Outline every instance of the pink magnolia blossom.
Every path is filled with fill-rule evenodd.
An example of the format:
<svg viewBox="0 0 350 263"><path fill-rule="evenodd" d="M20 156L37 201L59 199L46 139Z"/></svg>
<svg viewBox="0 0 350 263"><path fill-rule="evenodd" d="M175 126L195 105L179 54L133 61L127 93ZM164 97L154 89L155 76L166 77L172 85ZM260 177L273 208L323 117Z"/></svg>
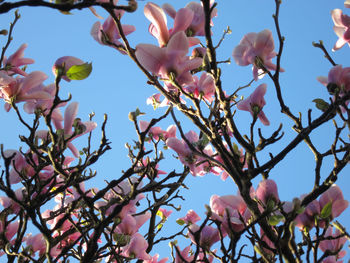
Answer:
<svg viewBox="0 0 350 263"><path fill-rule="evenodd" d="M35 89L39 86L41 86L43 81L47 79L47 75L39 71L35 71L31 73L24 77L13 78L7 75L4 71L0 71L0 98L4 99L6 103L5 106L5 110L8 111L11 109L11 102L16 102L14 103L39 99L50 99L49 95L45 92Z"/></svg>
<svg viewBox="0 0 350 263"><path fill-rule="evenodd" d="M206 173L211 172L219 174L221 170L217 171L216 166L212 167L210 161L205 159L205 157L200 156L194 152L185 140L180 140L176 138L169 138L166 142L167 146L175 151L179 156L179 158L182 163L190 168L190 171L193 176L204 176ZM193 130L185 134L186 139L187 138L188 142L192 144L192 147L196 148L199 151L201 151L208 156L213 156L214 154L209 144L204 147L204 149L198 149L198 147L203 148L199 139L199 137Z"/></svg>
<svg viewBox="0 0 350 263"><path fill-rule="evenodd" d="M12 214L17 214L20 212L21 208L21 206L14 200L9 197L5 196L0 196L0 204L5 208L9 208ZM14 191L16 199L19 201L23 201L24 197L26 191L24 187L22 188L20 188L15 191Z"/></svg>
<svg viewBox="0 0 350 263"><path fill-rule="evenodd" d="M69 105L66 109L64 115L64 126L62 126L61 122L56 122L54 123L57 130L63 130L64 138L65 139L70 138L67 144L67 146L71 151L75 157L79 157L79 152L75 146L71 143L71 141L78 137L90 132L98 126L95 122L80 122L80 120L76 121L76 117L78 110L78 104L77 102L73 102L69 104Z"/></svg>
<svg viewBox="0 0 350 263"><path fill-rule="evenodd" d="M162 103L160 99L160 98L162 95L161 93L157 93L155 94L151 95L153 96L148 97L146 101L147 105L152 105L154 109L157 109L158 107L162 107L161 104ZM164 106L166 106L165 104Z"/></svg>
<svg viewBox="0 0 350 263"><path fill-rule="evenodd" d="M267 237L261 227L260 230L260 235L262 240L267 244L268 248L264 247L262 247L263 251L265 251L265 253L273 255L273 254L272 250L271 250L267 248L275 249L275 246L273 242Z"/></svg>
<svg viewBox="0 0 350 263"><path fill-rule="evenodd" d="M172 125L168 127L166 131L163 130L159 127L154 127L154 126L150 128L148 133L153 139L157 141L161 139L166 140L169 138L177 136L176 135L176 126L174 125ZM143 132L147 129L150 123L146 121L141 120L139 123L140 131Z"/></svg>
<svg viewBox="0 0 350 263"><path fill-rule="evenodd" d="M32 252L34 255L37 251L40 257L41 256L46 253L46 242L42 234L40 233L33 236L30 232L25 238L25 242L26 240L27 247L29 247L31 252Z"/></svg>
<svg viewBox="0 0 350 263"><path fill-rule="evenodd" d="M151 215L149 212L137 216L133 216L129 214L128 214L123 218L120 224L116 227L115 232L122 234L131 236L135 234L144 223L150 219Z"/></svg>
<svg viewBox="0 0 350 263"><path fill-rule="evenodd" d="M234 149L235 151L234 155L235 154L240 156L239 158L240 164L242 168L243 169L247 168L247 164L245 161L245 156L243 150L243 149L238 150L238 148L236 149ZM221 177L220 175L221 180L225 181L228 177L230 177L229 173L226 170L222 169L221 170L219 174L221 173ZM220 155L216 155L218 156L215 156L215 159L221 163L223 163L223 160L221 156ZM227 145L224 142L225 147L229 150ZM233 133L229 130L228 133L229 135Z"/></svg>
<svg viewBox="0 0 350 263"><path fill-rule="evenodd" d="M186 55L189 50L189 44L184 31L179 31L169 41L167 46L163 48L148 44L141 44L137 45L135 55L143 67L154 74L164 79L171 79L171 74L175 74L177 82L181 85L193 83L193 78L190 71L195 69L202 65L202 58L195 58L191 59ZM171 81L165 81L170 85L171 85Z"/></svg>
<svg viewBox="0 0 350 263"><path fill-rule="evenodd" d="M194 14L192 10L188 8L181 8L178 12L172 13L174 19L174 27L169 30L167 26L167 19L165 14L162 8L155 4L150 2L146 5L144 9L144 13L147 18L151 23L149 27L149 31L153 36L157 38L160 47L163 47L167 45L172 36L181 31L186 31L190 25L192 20L193 20ZM192 46L198 44L199 40L189 36L188 40L191 47Z"/></svg>
<svg viewBox="0 0 350 263"><path fill-rule="evenodd" d="M26 168L30 168L28 169L32 172L34 172L33 168L29 165L27 163L24 157L19 151L15 150L7 150L5 151L4 152L4 156L7 158L13 157L11 160L11 165L12 167L9 173L9 180L10 184L15 184L21 181L21 179L20 175L24 176L25 177L27 172L28 172Z"/></svg>
<svg viewBox="0 0 350 263"><path fill-rule="evenodd" d="M165 14L163 10L157 5L151 2L145 5L144 9L144 13L147 19L151 21L151 23L149 29L150 33L158 39L159 44L162 48L164 45L165 47L168 42L170 37L169 32L167 25L167 19Z"/></svg>
<svg viewBox="0 0 350 263"><path fill-rule="evenodd" d="M182 8L176 12L176 10L171 5L167 3L162 6L164 10L168 15L174 19L174 28L176 28L175 24L176 24L180 12L183 12L184 9L192 11L193 15L188 17L189 22L191 22L187 25L185 30L188 36L205 36L205 16L203 7L201 3L195 2L190 2L184 7L186 8ZM218 9L214 8L211 13L211 18L217 16L217 10ZM210 1L210 6L214 5L214 1ZM211 19L211 26L213 26L213 23Z"/></svg>
<svg viewBox="0 0 350 263"><path fill-rule="evenodd" d="M233 56L237 64L241 66L253 65L253 75L255 80L257 80L265 75L265 73L261 66L263 66L268 70L276 70L276 66L271 61L277 54L274 50L274 42L272 36L272 32L266 29L258 33L249 33L243 37L238 46L234 48L233 52ZM284 71L281 67L280 71Z"/></svg>
<svg viewBox="0 0 350 263"><path fill-rule="evenodd" d="M131 238L130 242L127 246L123 247L123 250L122 255L127 257L140 259L145 260L150 260L151 256L145 252L148 246L147 242L141 234L137 233L135 233Z"/></svg>
<svg viewBox="0 0 350 263"><path fill-rule="evenodd" d="M177 245L176 248L176 252L175 263L181 263L188 262L192 262L193 258L194 258L193 253L190 253L191 248L192 247L188 246L181 251ZM181 254L181 258L180 256Z"/></svg>
<svg viewBox="0 0 350 263"><path fill-rule="evenodd" d="M270 200L274 201L276 203L280 202L279 201L279 197L276 183L272 180L271 179L267 179L260 182L256 191L256 196L263 204L267 205Z"/></svg>
<svg viewBox="0 0 350 263"><path fill-rule="evenodd" d="M313 228L315 225L315 218L319 215L321 211L319 202L318 200L314 200L308 204L305 209L304 212L298 215L295 220L296 224L296 226L302 229L306 228L309 229Z"/></svg>
<svg viewBox="0 0 350 263"><path fill-rule="evenodd" d="M199 244L202 248L209 249L214 244L220 240L219 230L211 226L205 225L202 229L200 233ZM196 243L195 236L198 231L200 230L200 226L196 224L191 224L188 229L189 229L189 233L188 234L191 240L195 245Z"/></svg>
<svg viewBox="0 0 350 263"><path fill-rule="evenodd" d="M57 59L52 68L52 70L56 78L59 73L63 79L69 82L71 81L66 75L67 72L72 66L77 65L83 65L84 63L85 62L80 59L72 56L64 56L58 59Z"/></svg>
<svg viewBox="0 0 350 263"><path fill-rule="evenodd" d="M152 258L148 260L145 260L142 262L147 263L166 263L168 260L168 258L164 258L160 260L158 260L159 256L159 254L155 254Z"/></svg>
<svg viewBox="0 0 350 263"><path fill-rule="evenodd" d="M6 238L6 240L4 239L5 238L0 239L0 245L2 248L6 245L6 241L8 241L9 241L10 244L14 244L16 240L16 238L13 239L13 238L18 231L19 225L19 221L12 222L10 223L6 223L6 227L5 224L5 223L2 218L2 220L0 220L0 234ZM1 249L0 252L0 257L4 255L5 253L3 249Z"/></svg>
<svg viewBox="0 0 350 263"><path fill-rule="evenodd" d="M194 82L185 88L187 91L193 94L195 98L197 98L201 97L210 103L214 100L213 96L215 95L215 82L213 77L209 74L205 72L204 72L198 80L198 76L194 76Z"/></svg>
<svg viewBox="0 0 350 263"><path fill-rule="evenodd" d="M171 215L173 211L172 210L168 210L163 208L159 208L157 214L158 215L162 218L162 220L166 219Z"/></svg>
<svg viewBox="0 0 350 263"><path fill-rule="evenodd" d="M42 168L42 169L38 174L34 169L32 165L28 163L26 158L23 154L16 150L6 150L3 155L7 158L13 156L10 163L11 167L9 174L9 183L14 184L18 183L22 180L27 179L37 174L41 180L46 180L53 175L53 167L49 165ZM31 153L31 161L38 165L38 155ZM66 160L70 159L67 156ZM47 130L46 133L47 135Z"/></svg>
<svg viewBox="0 0 350 263"><path fill-rule="evenodd" d="M143 168L147 167L150 163L151 165L151 161L149 157L143 159L141 159L143 160L138 163L138 167L140 167L140 170ZM167 174L168 173L164 171L159 169L159 165L158 162L154 168L154 172L155 172L158 179L159 175ZM152 175L146 174L149 177Z"/></svg>
<svg viewBox="0 0 350 263"><path fill-rule="evenodd" d="M341 236L341 232L337 229L333 232L333 228L329 227L326 231L325 238L328 237L333 237L337 239L335 239L325 240L321 241L319 246L322 251L325 252L327 251L332 252L336 252L342 249L347 240L348 239L344 236L340 237ZM334 256L336 261L337 260L343 258L346 254L346 250L341 250L338 254Z"/></svg>
<svg viewBox="0 0 350 263"><path fill-rule="evenodd" d="M42 85L38 86L37 87L32 89L33 92L37 92L46 93L46 97L49 99L34 99L26 101L24 105L23 106L24 111L25 111L29 114L34 114L39 109L41 113L46 116L50 111L52 107L56 92L56 85L54 84L50 84L46 86ZM53 122L58 122L63 121L63 118L60 112L59 108L64 106L68 103L64 102L56 106L56 108L52 111L51 118Z"/></svg>
<svg viewBox="0 0 350 263"><path fill-rule="evenodd" d="M133 185L135 185L139 182L139 178L135 177L132 177L127 180L123 181L116 186L105 194L104 196L104 200L94 205L98 209L107 206L109 201L117 199L121 196L119 195L123 195L127 196L130 193L132 184ZM130 200L128 204L124 206L123 207L121 211L118 215L119 218L122 219L129 214L133 214L136 213L136 204L145 197L143 194L138 194L135 198L135 199ZM114 209L118 204L114 204L111 206L104 212L107 217ZM141 188L142 187L142 183L138 184L137 188Z"/></svg>
<svg viewBox="0 0 350 263"><path fill-rule="evenodd" d="M241 110L248 111L252 114L252 116L256 115L263 124L268 126L270 123L265 114L262 110L266 103L264 96L266 92L267 86L266 84L260 84L255 90L249 97L242 101L237 104L237 108Z"/></svg>
<svg viewBox="0 0 350 263"><path fill-rule="evenodd" d="M19 226L19 221L15 221L10 223L6 225L6 227L5 228L5 224L1 219L0 224L0 232L1 234L5 234L6 239L9 241L14 237L18 230ZM2 244L3 240L0 240L0 244Z"/></svg>
<svg viewBox="0 0 350 263"><path fill-rule="evenodd" d="M99 21L94 24L90 32L92 36L99 44L104 45L108 45L114 48L115 48L123 54L126 54L126 52L117 47L121 47L124 45L118 40L122 37L121 36L115 23L115 22L111 16L109 16L102 25ZM122 25L122 28L125 35L128 35L136 30L134 26L132 25Z"/></svg>
<svg viewBox="0 0 350 263"><path fill-rule="evenodd" d="M340 96L342 96L348 92L350 91L350 67L344 67L343 69L342 65L337 65L332 68L329 72L327 77L321 76L316 79L325 86L326 86L330 93L339 93Z"/></svg>
<svg viewBox="0 0 350 263"><path fill-rule="evenodd" d="M185 216L186 217L179 218L182 220L187 224L193 224L199 221L200 219L200 218L197 213L193 210L189 210Z"/></svg>
<svg viewBox="0 0 350 263"><path fill-rule="evenodd" d="M212 217L213 219L221 221L224 229L225 230L225 234L230 232L232 228L235 231L241 231L245 227L245 223L251 216L251 214L245 203L243 199L240 195L234 196L236 195L231 195L221 196L213 195L210 199L210 206L212 213ZM232 225L230 226L228 225L228 221Z"/></svg>
<svg viewBox="0 0 350 263"><path fill-rule="evenodd" d="M346 199L345 201L341 190L337 185L332 185L327 191L322 194L319 200L321 210L321 212L323 207L329 203L333 204L332 205L332 208L331 219L333 219L337 217L348 207L349 203Z"/></svg>
<svg viewBox="0 0 350 263"><path fill-rule="evenodd" d="M25 76L28 74L21 69L18 67L34 63L34 60L29 58L23 58L24 54L24 50L27 48L27 44L22 44L18 50L8 58L5 57L3 61L4 67L8 74L15 73Z"/></svg>
<svg viewBox="0 0 350 263"><path fill-rule="evenodd" d="M342 10L338 9L334 9L331 13L334 24L333 28L336 34L339 38L335 44L332 50L335 51L343 47L347 42L350 47L350 17L344 14L343 14Z"/></svg>

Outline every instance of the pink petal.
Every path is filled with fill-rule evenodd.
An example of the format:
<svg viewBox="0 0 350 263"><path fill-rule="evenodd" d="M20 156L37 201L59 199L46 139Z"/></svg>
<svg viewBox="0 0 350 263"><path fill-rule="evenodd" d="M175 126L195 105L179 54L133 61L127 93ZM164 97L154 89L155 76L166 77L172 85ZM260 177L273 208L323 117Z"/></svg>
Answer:
<svg viewBox="0 0 350 263"><path fill-rule="evenodd" d="M79 103L77 102L72 102L66 109L64 115L64 133L69 135L70 134L72 133L72 126L76 117L78 110Z"/></svg>
<svg viewBox="0 0 350 263"><path fill-rule="evenodd" d="M166 3L167 4L163 4L162 7L165 12L171 17L174 19L176 15L176 11L170 4Z"/></svg>
<svg viewBox="0 0 350 263"><path fill-rule="evenodd" d="M157 5L153 3L147 3L144 8L144 13L147 19L151 21L152 24L156 27L159 34L158 43L159 41L160 46L162 46L166 45L169 39L169 32L167 26L167 21L166 16L163 10Z"/></svg>
<svg viewBox="0 0 350 263"><path fill-rule="evenodd" d="M189 47L188 39L183 31L180 31L173 35L169 41L166 49L167 51L167 53L171 53L173 51L177 52L183 56L184 56L188 53Z"/></svg>
<svg viewBox="0 0 350 263"><path fill-rule="evenodd" d="M153 45L147 44L140 44L136 46L136 50L135 54L137 58L143 67L144 67L149 71L155 74L158 74L160 67L165 61L165 50Z"/></svg>
<svg viewBox="0 0 350 263"><path fill-rule="evenodd" d="M184 31L190 26L193 19L194 14L193 11L187 8L181 8L176 14L176 16L174 22L174 27L172 33L173 34L180 31Z"/></svg>

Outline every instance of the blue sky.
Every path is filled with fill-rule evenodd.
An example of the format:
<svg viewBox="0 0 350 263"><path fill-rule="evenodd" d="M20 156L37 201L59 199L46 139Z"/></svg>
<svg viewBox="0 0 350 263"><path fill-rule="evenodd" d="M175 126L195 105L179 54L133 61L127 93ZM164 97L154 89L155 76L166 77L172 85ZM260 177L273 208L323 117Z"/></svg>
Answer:
<svg viewBox="0 0 350 263"><path fill-rule="evenodd" d="M54 81L51 68L56 59L62 56L72 55L93 64L93 71L89 78L83 81L62 82L61 95L71 93L74 101L80 102L79 117L86 121L91 110L96 114L95 121L101 126L104 112L108 114L107 136L112 142L112 149L94 168L99 172L93 184L98 184L105 180L110 180L119 176L122 169L128 168L129 162L124 144L137 138L132 124L128 119L128 113L137 107L148 114L141 119L147 120L160 115L162 110L155 112L152 107L146 104L146 98L156 92L153 87L146 84L146 79L129 58L110 48L99 45L90 35L91 26L98 20L89 10L73 11L71 15L63 15L57 11L44 8L23 8L19 11L22 16L14 30L14 39L8 51L9 56L23 43L29 44L24 56L32 58L37 62L29 66L28 71L41 70L49 76L48 84ZM311 46L313 41L323 40L326 47L329 51L337 39L332 29L333 25L330 13L334 8L340 8L350 15L350 10L344 10L343 0L294 0L282 2L280 13L280 23L282 34L286 37L284 54L281 63L286 72L281 74L281 83L284 99L294 114L301 112L305 117L308 109L312 108L312 115L315 119L320 113L314 106L313 99L322 98L327 101L329 96L324 86L315 79L319 76L327 76L331 65L323 56L322 51ZM247 32L258 32L269 28L273 33L276 48L278 44L272 16L274 12L274 1L248 0L243 1L221 0L218 4L218 17L214 19L213 38L217 42L228 25L233 32L224 41L219 51L218 60L225 60L231 57L233 63L222 66L222 77L224 89L230 92L250 81L252 77L250 66L242 67L235 64L231 56L233 49ZM310 150L304 145L300 145L270 173L270 178L278 183L281 200L291 200L311 190L313 186L314 158ZM196 208L199 214L204 212L204 204L208 204L211 194L227 195L236 193L237 187L228 180L224 182L218 177L209 174L202 178L189 177L187 183L191 190L183 192L187 202L182 203L182 212L171 216L170 222L183 215L191 208ZM264 110L271 123L269 128L257 123L265 135L271 134L283 122L285 135L282 140L259 156L267 161L269 151L275 154L291 140L296 133L291 129L292 122L282 115L275 99L275 92L270 80L266 77L241 93L247 97L258 84L267 83L266 105ZM136 30L129 38L132 46L142 43L157 44L156 40L147 33L149 23L142 11L146 1L139 1L139 10L132 14L124 14L123 23L135 25ZM4 143L5 149L17 149L20 145L18 134L27 132L20 125L13 111L9 113L0 110L3 127L0 131L0 143ZM333 142L334 130L331 124L316 131L311 137L321 149L326 149ZM337 183L343 189L344 197L350 200L349 166L341 174ZM349 60L350 48L346 46L331 55L336 62L346 67ZM238 112L236 116L241 133L247 133L251 117L248 112ZM1 29L6 28L13 18L13 12L0 16ZM350 229L350 208L341 215L341 222ZM175 167L181 168L180 162L169 162L167 166L161 164L160 168L169 172ZM177 115L186 130L195 129L178 111ZM326 161L322 173L324 178L333 166L333 160ZM187 1L177 0L171 2L177 9L185 5ZM95 146L99 143L99 129L95 129ZM161 123L164 129L171 123L170 118ZM107 17L106 12L96 9L100 15ZM6 37L0 36L0 42L2 46ZM160 5L166 1L153 1ZM261 177L254 182L255 187ZM163 255L168 254L162 250Z"/></svg>

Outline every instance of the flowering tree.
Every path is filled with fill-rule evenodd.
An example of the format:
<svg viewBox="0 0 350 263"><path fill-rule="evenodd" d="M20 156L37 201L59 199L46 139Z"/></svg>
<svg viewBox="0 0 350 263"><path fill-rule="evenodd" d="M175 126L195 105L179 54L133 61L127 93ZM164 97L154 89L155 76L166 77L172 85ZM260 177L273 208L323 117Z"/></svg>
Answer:
<svg viewBox="0 0 350 263"><path fill-rule="evenodd" d="M91 169L111 148L106 132L107 115L101 125L93 121L93 113L87 121L78 117L78 103L73 101L72 96L64 97L62 86L69 86L68 82L86 79L92 71L92 65L72 56L58 57L52 68L56 80L51 84L43 83L48 77L44 72L29 70L35 60L25 57L26 44L21 45L15 53L8 54L16 24L20 17L17 10L9 29L0 31L7 39L0 56L0 93L6 112L15 112L19 123L26 129L26 135L19 136L23 146L16 150L1 148L3 164L0 182L1 198L0 235L1 258L8 262L101 262L168 262L236 262L240 261L263 262L341 262L346 253L344 248L350 236L343 225L336 220L348 206L348 201L344 199L341 187L335 184L350 160L349 130L350 68L335 62L322 41L314 43L330 64L328 77L317 77L321 87L324 84L328 97L314 99L316 109L297 114L287 105L279 74L285 71L282 61L285 40L279 23L280 1L276 0L273 18L275 28L248 33L233 47L232 58L238 66L252 66L252 77L236 90L224 88L221 65L230 62L217 60L220 47L231 30L227 29L216 44L213 39L214 29L213 22L220 12L220 4L207 0L189 3L177 10L170 4L145 3L143 12L149 24L149 33L157 40L152 43L131 43L128 38L138 33L135 26L124 24L124 18L134 12L140 12L136 1L129 0L124 6L116 1L59 1L53 2L24 0L0 3L0 13L5 13L22 6L42 6L68 13L73 10L89 8L96 17L102 19L94 7L101 7L110 15L101 22L97 22L92 26L91 35L99 44L115 49L119 56L128 56L147 79L147 84L153 86L157 92L146 100L160 113L157 117L148 120L138 108L128 114L135 128L137 140L126 145L131 166L101 187L87 187L89 182L102 177ZM301 144L307 145L315 159L314 170L308 173L314 180L307 193L289 200L281 200L275 178L270 176L278 165ZM188 177L212 176L217 174L223 180L235 182L237 194L213 195L206 206L206 213L199 215L194 207L179 218L173 234L164 234L168 218L181 202ZM281 125L267 136L264 127L280 123L264 113L264 106L269 103L264 97L268 88L276 91L274 99L283 115L291 121L295 135L283 143L284 129ZM333 48L334 52L350 42L349 32L350 18L341 9L334 9L331 14L338 39ZM329 131L328 148L323 150L314 140L314 134L325 125ZM174 156L182 164L180 169L161 170L162 164ZM157 248L162 241L170 244L171 257L160 259ZM95 147L93 134L100 126L101 142ZM244 125L236 120L247 110L250 115ZM77 142L80 136L87 141L81 148ZM173 124L167 127L162 126L165 119L170 119ZM330 158L334 162L331 168L323 166ZM181 123L187 119L191 121L191 129ZM270 148L276 145L278 150L269 154ZM258 184L254 189L253 182L257 179ZM272 86L264 83L268 78ZM273 29L278 38L273 39ZM349 0L343 6L350 7Z"/></svg>

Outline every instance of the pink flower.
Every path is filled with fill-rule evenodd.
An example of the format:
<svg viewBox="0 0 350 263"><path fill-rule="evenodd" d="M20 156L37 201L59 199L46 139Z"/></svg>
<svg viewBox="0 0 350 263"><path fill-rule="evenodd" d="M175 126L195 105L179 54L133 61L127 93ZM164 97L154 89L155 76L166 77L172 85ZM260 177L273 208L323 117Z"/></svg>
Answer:
<svg viewBox="0 0 350 263"><path fill-rule="evenodd" d="M174 19L174 27L169 30L167 26L167 21L166 16L162 8L157 5L153 3L147 3L144 9L144 13L147 18L151 23L149 27L149 31L153 36L157 38L160 47L166 46L169 41L177 32L184 31L187 33L187 31L190 26L194 16L194 14L192 10L188 8L181 8L177 13L173 8L169 14L169 6L172 8L172 6L166 4L163 7L168 14ZM188 39L190 46L198 44L199 40L195 38L191 38L192 34L185 34L189 36Z"/></svg>
<svg viewBox="0 0 350 263"><path fill-rule="evenodd" d="M200 218L197 213L193 210L189 210L186 215L186 216L179 219L183 220L186 224L193 224L199 221L200 219Z"/></svg>
<svg viewBox="0 0 350 263"><path fill-rule="evenodd" d="M231 195L221 196L213 195L210 199L210 206L212 213L212 219L218 220L222 222L224 230L228 233L230 233L232 228L235 231L241 231L245 226L245 222L252 216L244 201L240 195L235 196ZM228 225L230 222L231 226Z"/></svg>
<svg viewBox="0 0 350 263"><path fill-rule="evenodd" d="M329 92L333 94L334 93L339 93L340 95L341 96L350 91L350 67L347 67L343 68L342 65L337 65L332 68L329 72L327 77L321 76L316 79L325 86L326 86Z"/></svg>
<svg viewBox="0 0 350 263"><path fill-rule="evenodd" d="M213 97L215 94L215 82L213 77L209 74L205 72L204 72L198 80L198 76L194 76L194 82L188 86L187 85L186 90L194 95L195 99L196 98L202 97L203 98L210 103L213 101Z"/></svg>
<svg viewBox="0 0 350 263"><path fill-rule="evenodd" d="M155 254L151 259L143 261L145 262L143 263L166 263L168 260L168 258L164 258L158 261L159 255L160 254Z"/></svg>
<svg viewBox="0 0 350 263"><path fill-rule="evenodd" d="M202 247L209 250L212 245L220 240L219 230L211 226L205 225L201 231L200 233L199 244ZM195 245L196 243L195 236L198 231L200 230L200 226L196 224L191 224L189 227L189 232L188 234L191 240Z"/></svg>
<svg viewBox="0 0 350 263"><path fill-rule="evenodd" d="M166 13L174 19L174 28L176 28L175 24L176 24L180 12L185 12L182 10L188 10L192 12L191 16L188 15L186 23L188 23L185 30L188 36L204 36L205 34L205 16L203 7L201 3L195 2L190 2L184 7L186 8L182 8L176 12L176 10L169 4L164 4L163 7ZM214 8L211 13L211 18L215 17L217 14L217 10L218 9ZM214 2L215 1L211 1L210 6L212 6ZM211 22L211 27L213 24L211 20Z"/></svg>
<svg viewBox="0 0 350 263"><path fill-rule="evenodd" d="M334 234L331 227L329 227L326 231L325 238L328 237L337 237L339 238L329 240L325 240L321 241L319 246L322 251L325 252L327 251L332 252L336 252L342 249L347 240L346 236L340 237L341 233L338 229L335 229ZM335 256L336 261L337 260L342 258L345 256L346 252L345 250L341 251Z"/></svg>
<svg viewBox="0 0 350 263"><path fill-rule="evenodd" d="M21 69L19 67L24 65L33 64L35 60L27 58L23 58L24 54L24 52L25 48L26 50L27 44L22 44L18 50L7 59L5 57L3 62L5 70L7 71L7 73L11 74L11 72L19 74L23 76L25 76L28 74Z"/></svg>
<svg viewBox="0 0 350 263"><path fill-rule="evenodd" d="M24 105L23 106L24 111L25 111L29 114L34 114L36 110L40 110L40 111L43 115L47 115L50 111L52 107L56 92L56 85L54 84L50 84L46 86L42 85L38 86L37 87L32 89L32 92L40 92L46 94L47 99L34 99L26 101ZM65 102L61 103L52 111L51 118L53 122L61 121L64 119L63 118L60 112L59 108L64 106L68 103Z"/></svg>
<svg viewBox="0 0 350 263"><path fill-rule="evenodd" d="M6 102L5 106L5 110L8 111L11 109L11 101L16 102L14 103L33 100L40 99L50 99L49 95L47 93L37 89L38 86L43 86L42 82L47 79L47 75L39 71L35 71L22 78L21 77L13 78L7 75L4 71L0 71L0 98L3 98Z"/></svg>
<svg viewBox="0 0 350 263"><path fill-rule="evenodd" d="M241 66L253 65L253 75L255 80L258 80L258 78L262 78L265 74L262 68L263 65L267 70L276 70L276 66L271 61L277 54L274 50L274 44L271 31L266 29L258 33L249 33L243 37L238 46L234 48L233 52L233 56L237 64ZM282 68L280 71L284 71Z"/></svg>
<svg viewBox="0 0 350 263"><path fill-rule="evenodd" d="M135 234L144 223L150 219L151 215L149 212L137 216L133 216L129 214L128 214L122 219L121 223L117 226L115 231L118 233L131 236Z"/></svg>
<svg viewBox="0 0 350 263"><path fill-rule="evenodd" d="M339 38L334 46L332 50L335 51L343 47L347 42L350 47L350 17L344 14L343 14L342 10L338 9L334 9L331 13L334 24L333 28L336 34Z"/></svg>
<svg viewBox="0 0 350 263"><path fill-rule="evenodd" d="M300 228L300 229L304 229L305 227L309 229L313 228L315 225L315 217L319 215L321 211L319 201L317 200L313 200L312 202L307 205L303 213L300 214L295 218L296 226Z"/></svg>
<svg viewBox="0 0 350 263"><path fill-rule="evenodd" d="M3 221L0 221L0 232L1 234L5 234L6 239L9 241L14 237L18 230L19 226L19 221L12 222L10 223L5 227L5 225ZM2 244L3 240L0 240L0 244L4 245Z"/></svg>
<svg viewBox="0 0 350 263"><path fill-rule="evenodd" d="M136 58L140 61L141 65L151 72L164 79L170 79L172 74L174 74L178 83L181 85L185 84L189 84L193 82L193 78L190 71L199 67L202 63L202 58L195 58L191 59L186 55L189 50L189 45L185 32L181 31L175 34L169 41L167 46L163 48L148 44L140 44L136 46ZM171 85L171 81L167 81L168 84Z"/></svg>
<svg viewBox="0 0 350 263"><path fill-rule="evenodd" d="M40 256L46 253L46 242L42 234L40 233L34 236L30 233L25 238L26 243L29 248L30 246L30 252L31 250L34 255L38 250Z"/></svg>
<svg viewBox="0 0 350 263"><path fill-rule="evenodd" d="M150 260L151 256L145 252L148 246L147 242L141 234L137 233L135 233L131 238L130 242L127 246L123 247L123 251L122 255L127 257L140 259L145 260Z"/></svg>
<svg viewBox="0 0 350 263"><path fill-rule="evenodd" d="M168 138L175 137L176 135L176 126L174 125L170 125L166 131L163 130L159 127L154 127L154 126L149 129L148 134L156 141L161 140L159 139L167 140ZM141 120L139 123L140 131L143 132L147 129L150 123L146 121Z"/></svg>
<svg viewBox="0 0 350 263"><path fill-rule="evenodd" d="M168 210L163 208L159 208L157 214L158 215L163 219L167 219L172 213L173 212L172 210Z"/></svg>
<svg viewBox="0 0 350 263"><path fill-rule="evenodd" d="M167 21L166 16L163 10L157 5L151 2L145 5L144 9L144 13L147 19L151 21L151 23L149 29L150 33L157 38L159 43L160 47L166 46L168 42L170 37L169 32L167 26Z"/></svg>
<svg viewBox="0 0 350 263"><path fill-rule="evenodd" d="M266 103L264 98L265 92L266 94L267 85L265 84L260 84L255 90L248 98L238 103L237 108L241 110L248 111L250 112L252 116L257 116L264 125L269 125L270 123L266 116L262 110Z"/></svg>
<svg viewBox="0 0 350 263"><path fill-rule="evenodd" d="M319 200L321 210L321 212L323 207L329 203L333 204L332 205L332 208L331 219L333 219L337 217L348 207L349 203L346 199L345 201L341 190L337 185L332 185L327 191L323 193Z"/></svg>
<svg viewBox="0 0 350 263"><path fill-rule="evenodd" d="M10 198L6 196L0 196L0 204L5 208L10 208L11 213L16 214L17 214L20 212L21 208L19 204L17 202ZM24 195L26 191L24 187L22 188L20 188L15 191L15 196L18 201L23 201Z"/></svg>
<svg viewBox="0 0 350 263"><path fill-rule="evenodd" d="M260 182L256 191L256 196L263 204L267 205L270 200L274 201L276 203L275 204L279 202L279 197L276 183L272 180L271 179L267 179Z"/></svg>
<svg viewBox="0 0 350 263"><path fill-rule="evenodd" d="M59 74L63 77L61 78L69 82L71 81L66 75L67 71L73 66L76 65L81 65L85 63L80 59L72 56L64 56L58 59L57 59L52 68L52 70L55 76L56 76Z"/></svg>
<svg viewBox="0 0 350 263"><path fill-rule="evenodd" d="M193 257L193 253L190 253L191 248L192 247L188 246L184 249L181 252L178 246L176 246L176 254L175 263L181 263L188 262L192 262L194 255ZM185 261L181 260L184 259ZM181 254L181 258L180 256Z"/></svg>
<svg viewBox="0 0 350 263"><path fill-rule="evenodd" d="M214 165L211 164L209 160L207 160L203 157L196 154L187 143L185 140L180 140L176 138L172 137L172 138L167 139L166 144L169 148L173 149L179 156L180 161L185 165L189 167L192 175L195 176L204 176L207 172L219 173ZM203 145L202 146L202 142L194 131L191 131L187 133L186 132L185 136L190 144L199 151L201 151L208 156L213 156L214 154L210 145L211 144Z"/></svg>
<svg viewBox="0 0 350 263"><path fill-rule="evenodd" d="M116 26L115 22L111 16L109 16L103 24L102 26L98 20L93 26L90 33L95 40L102 45L108 45L114 48L115 48L123 54L127 54L118 47L123 47L123 44L118 40L122 37L121 36ZM128 35L136 30L134 26L132 25L122 25L122 28L125 35Z"/></svg>
<svg viewBox="0 0 350 263"><path fill-rule="evenodd" d="M57 130L63 130L64 138L65 139L70 138L67 144L67 146L71 151L75 157L79 157L79 152L75 146L71 143L72 140L78 137L90 132L98 126L95 122L80 122L80 120L75 118L77 117L76 116L78 111L78 103L76 102L71 102L65 111L64 118L64 126L62 126L61 122L56 122L54 123Z"/></svg>
<svg viewBox="0 0 350 263"><path fill-rule="evenodd" d="M268 248L275 249L275 246L273 242L267 237L261 227L260 230L260 235L262 240L266 243L268 247L266 248L264 247L261 248L265 251L265 253L273 255L271 254L273 254L272 250L268 249Z"/></svg>

